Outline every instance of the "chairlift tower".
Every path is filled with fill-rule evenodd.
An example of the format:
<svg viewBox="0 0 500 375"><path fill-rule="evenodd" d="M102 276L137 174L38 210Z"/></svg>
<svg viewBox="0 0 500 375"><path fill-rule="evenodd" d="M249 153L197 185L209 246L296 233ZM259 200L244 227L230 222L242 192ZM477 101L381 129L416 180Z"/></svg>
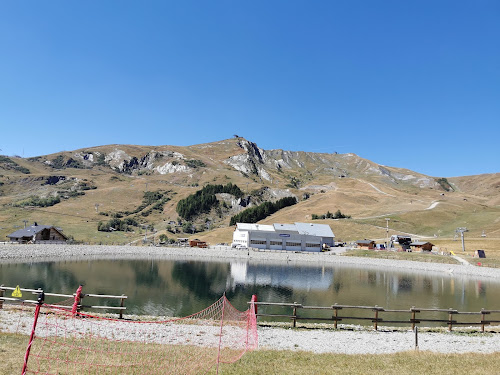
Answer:
<svg viewBox="0 0 500 375"><path fill-rule="evenodd" d="M460 227L456 229L455 233L460 233L462 244L463 251L465 251L464 237L464 233L469 231L468 230L466 227Z"/></svg>

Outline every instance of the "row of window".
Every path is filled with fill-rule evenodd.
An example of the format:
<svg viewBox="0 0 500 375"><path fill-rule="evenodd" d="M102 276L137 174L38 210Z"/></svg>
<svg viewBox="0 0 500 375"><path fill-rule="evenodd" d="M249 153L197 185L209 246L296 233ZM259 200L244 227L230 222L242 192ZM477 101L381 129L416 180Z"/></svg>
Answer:
<svg viewBox="0 0 500 375"><path fill-rule="evenodd" d="M250 240L251 244L260 245L265 245L266 243L266 241L264 240L251 240L251 242Z"/></svg>
<svg viewBox="0 0 500 375"><path fill-rule="evenodd" d="M252 240L249 242L253 245L266 245L266 240ZM322 244L316 243L307 243L304 245L308 248L320 248ZM301 247L301 243L299 242L286 242L286 246L289 247ZM270 241L270 246L282 246L282 241Z"/></svg>

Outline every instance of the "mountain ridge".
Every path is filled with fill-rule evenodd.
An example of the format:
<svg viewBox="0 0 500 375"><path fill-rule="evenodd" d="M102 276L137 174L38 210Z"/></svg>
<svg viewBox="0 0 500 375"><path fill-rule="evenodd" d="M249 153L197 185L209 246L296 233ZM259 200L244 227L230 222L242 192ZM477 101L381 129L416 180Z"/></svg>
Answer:
<svg viewBox="0 0 500 375"><path fill-rule="evenodd" d="M372 229L385 226L386 222L383 218L400 216L400 230L413 230L429 237L440 231L451 236L454 225L464 226L465 217L474 217L475 231L496 231L499 226L497 221L500 202L500 174L488 174L448 178L427 176L411 170L381 165L351 153L344 154L262 149L257 144L240 137L189 146L148 146L115 144L91 147L28 158L8 158L0 160L0 226L0 236L12 230L1 223L38 218L38 222L49 221L74 231L76 239L109 242L132 239L132 233L97 233L97 222L108 218L101 214L116 215L120 212L134 212L140 207L146 191L159 191L166 201L161 210L153 210L146 216L133 216L144 225L148 224L162 231L166 231L166 223L179 220L175 204L208 184L226 184L230 182L239 186L246 196L247 205L254 206L267 200L273 201L285 196L295 196L299 201L297 205L283 209L265 220L300 221L311 220L312 214L324 214L338 209L354 218L350 222L367 225ZM195 224L204 228L200 236L217 228L228 228L229 216L247 208L232 197L219 197L220 207L197 218ZM27 208L33 195L39 198L61 196L61 203L45 208L35 207ZM486 209L489 213L482 218L475 214ZM383 236L379 229L365 233ZM65 221L62 216L71 214L76 217ZM449 212L458 212L452 219ZM435 228L427 228L426 222Z"/></svg>

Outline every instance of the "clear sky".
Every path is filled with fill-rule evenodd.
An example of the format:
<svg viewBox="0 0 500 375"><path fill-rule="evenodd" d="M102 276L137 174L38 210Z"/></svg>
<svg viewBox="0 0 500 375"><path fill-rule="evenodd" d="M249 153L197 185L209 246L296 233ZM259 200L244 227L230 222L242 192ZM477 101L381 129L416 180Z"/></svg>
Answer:
<svg viewBox="0 0 500 375"><path fill-rule="evenodd" d="M237 134L257 143L260 148L325 152L354 153L380 164L406 168L434 176L453 176L500 172L500 0L407 0L354 0L296 1L292 0L212 1L146 1L104 0L70 1L0 1L0 154L32 156L107 144L188 145L223 140Z"/></svg>

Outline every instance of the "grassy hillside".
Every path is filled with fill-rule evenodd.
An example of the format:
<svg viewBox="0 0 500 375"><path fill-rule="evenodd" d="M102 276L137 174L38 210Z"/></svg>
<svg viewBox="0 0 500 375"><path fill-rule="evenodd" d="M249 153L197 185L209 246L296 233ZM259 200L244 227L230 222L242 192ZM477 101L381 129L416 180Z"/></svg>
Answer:
<svg viewBox="0 0 500 375"><path fill-rule="evenodd" d="M93 243L126 243L143 238L145 226L154 227L157 235L165 233L170 237L196 237L205 239L211 243L230 242L233 229L228 227L230 217L246 208L244 202L250 207L268 200L275 201L286 196L296 196L298 204L283 209L265 219L262 223L312 221L312 214L321 215L339 210L352 218L339 220L325 219L314 222L330 224L338 240L351 241L362 238L382 239L386 237L386 218L390 218L389 234L406 233L429 238L453 238L456 227L468 227L470 238L481 238L483 231L489 237L500 236L500 174L459 177L447 179L426 176L407 170L381 166L352 154L323 154L277 150L264 150L240 137L212 143L185 147L167 146L108 145L26 159L13 157L0 159L0 239L24 225L23 220L59 226L76 240ZM194 218L192 223L199 234L184 233L169 222L180 219L176 209L178 202L209 184L226 184L230 182L237 185L244 193L243 202L228 194L216 196L220 204L207 213ZM131 213L120 217L135 219L139 225L128 232L99 232L97 226L124 212ZM159 209L141 208L146 192L159 192L169 199ZM34 206L32 202L60 196L60 203L46 207ZM166 229L177 229L178 233L170 233Z"/></svg>

